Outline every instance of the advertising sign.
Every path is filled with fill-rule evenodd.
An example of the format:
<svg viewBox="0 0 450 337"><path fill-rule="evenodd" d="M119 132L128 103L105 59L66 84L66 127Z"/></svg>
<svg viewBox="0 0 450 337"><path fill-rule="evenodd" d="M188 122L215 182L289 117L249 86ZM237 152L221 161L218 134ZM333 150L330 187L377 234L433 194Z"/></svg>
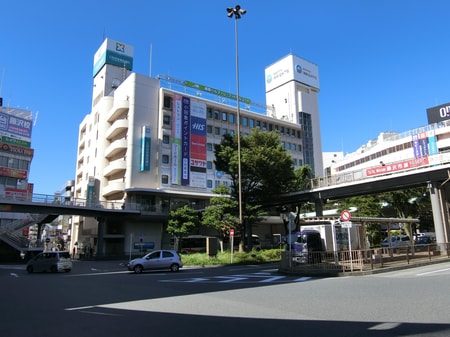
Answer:
<svg viewBox="0 0 450 337"><path fill-rule="evenodd" d="M441 105L429 108L425 111L427 111L428 124L432 124L442 122L442 121L450 119L450 103L446 103Z"/></svg>
<svg viewBox="0 0 450 337"><path fill-rule="evenodd" d="M140 171L150 171L150 167L151 147L151 133L150 126L143 126L141 130L141 142L140 163Z"/></svg>
<svg viewBox="0 0 450 337"><path fill-rule="evenodd" d="M4 134L11 135L16 135L27 139L31 139L32 125L32 119L25 119L8 114L0 112L0 132Z"/></svg>
<svg viewBox="0 0 450 337"><path fill-rule="evenodd" d="M107 38L95 54L94 56L93 77L97 74L105 64L109 64L124 68L131 71L133 64L133 47L124 43L114 40Z"/></svg>
<svg viewBox="0 0 450 337"><path fill-rule="evenodd" d="M293 80L318 89L320 88L319 83L318 65L317 65L291 54L270 66L265 69L266 91L267 92L284 84Z"/></svg>

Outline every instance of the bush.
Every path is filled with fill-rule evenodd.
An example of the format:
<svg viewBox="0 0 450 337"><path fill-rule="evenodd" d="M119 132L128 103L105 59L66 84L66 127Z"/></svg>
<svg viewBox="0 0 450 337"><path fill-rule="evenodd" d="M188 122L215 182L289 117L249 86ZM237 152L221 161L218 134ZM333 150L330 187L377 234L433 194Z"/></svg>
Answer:
<svg viewBox="0 0 450 337"><path fill-rule="evenodd" d="M266 250L246 252L233 252L233 264L251 264L258 263L277 262L281 260L281 255L283 250L279 249L269 249L271 250ZM226 265L231 263L231 252L218 252L217 256L209 256L205 253L185 254L182 255L183 264L187 266L192 265L198 265L202 266L209 265Z"/></svg>

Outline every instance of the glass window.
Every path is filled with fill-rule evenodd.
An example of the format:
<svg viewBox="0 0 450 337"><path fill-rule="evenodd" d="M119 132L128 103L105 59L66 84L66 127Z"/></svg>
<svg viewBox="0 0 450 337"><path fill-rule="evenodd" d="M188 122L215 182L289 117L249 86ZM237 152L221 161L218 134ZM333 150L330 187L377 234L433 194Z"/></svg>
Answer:
<svg viewBox="0 0 450 337"><path fill-rule="evenodd" d="M207 161L207 169L212 169L213 165L212 161Z"/></svg>
<svg viewBox="0 0 450 337"><path fill-rule="evenodd" d="M207 151L213 151L213 144L211 143L207 143Z"/></svg>
<svg viewBox="0 0 450 337"><path fill-rule="evenodd" d="M172 109L172 97L170 96L164 96L164 108L171 109Z"/></svg>
<svg viewBox="0 0 450 337"><path fill-rule="evenodd" d="M169 155L165 154L162 155L162 160L163 164L169 164Z"/></svg>
<svg viewBox="0 0 450 337"><path fill-rule="evenodd" d="M219 116L220 112L218 110L214 110L214 119L219 120Z"/></svg>
<svg viewBox="0 0 450 337"><path fill-rule="evenodd" d="M243 117L242 120L242 122L243 126L247 127L248 125L248 118L247 117Z"/></svg>
<svg viewBox="0 0 450 337"><path fill-rule="evenodd" d="M233 113L229 113L229 122L231 123L235 123L235 115Z"/></svg>
<svg viewBox="0 0 450 337"><path fill-rule="evenodd" d="M169 176L167 175L163 175L162 174L161 179L162 184L168 184L169 180Z"/></svg>
<svg viewBox="0 0 450 337"><path fill-rule="evenodd" d="M171 117L168 115L164 115L163 118L163 124L166 125L170 125Z"/></svg>
<svg viewBox="0 0 450 337"><path fill-rule="evenodd" d="M226 112L222 112L222 121L227 121L227 113Z"/></svg>
<svg viewBox="0 0 450 337"><path fill-rule="evenodd" d="M207 180L207 188L212 188L212 184L213 186L212 180Z"/></svg>
<svg viewBox="0 0 450 337"><path fill-rule="evenodd" d="M228 133L228 129L224 128L222 130L222 135L224 135Z"/></svg>
<svg viewBox="0 0 450 337"><path fill-rule="evenodd" d="M207 125L207 133L212 133L212 126L211 125Z"/></svg>
<svg viewBox="0 0 450 337"><path fill-rule="evenodd" d="M170 137L167 135L163 135L163 144L169 144L170 142Z"/></svg>
<svg viewBox="0 0 450 337"><path fill-rule="evenodd" d="M207 110L207 118L211 118L213 117L213 113L212 109L208 107Z"/></svg>
<svg viewBox="0 0 450 337"><path fill-rule="evenodd" d="M217 135L220 135L220 128L219 127L215 127L214 129L214 133Z"/></svg>
<svg viewBox="0 0 450 337"><path fill-rule="evenodd" d="M255 121L252 119L250 119L249 122L249 126L252 128L256 127L255 126Z"/></svg>

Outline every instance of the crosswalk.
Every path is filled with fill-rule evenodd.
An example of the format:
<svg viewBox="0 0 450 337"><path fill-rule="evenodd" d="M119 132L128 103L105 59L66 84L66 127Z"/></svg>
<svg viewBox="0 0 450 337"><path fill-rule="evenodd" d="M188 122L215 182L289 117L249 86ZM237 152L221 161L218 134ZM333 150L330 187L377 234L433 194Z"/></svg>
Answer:
<svg viewBox="0 0 450 337"><path fill-rule="evenodd" d="M269 284L274 283L283 283L304 282L308 281L312 279L312 277L298 277L278 275L274 275L270 273L250 273L248 274L224 275L205 277L197 277L177 279L168 279L160 280L160 282L183 283L265 283Z"/></svg>

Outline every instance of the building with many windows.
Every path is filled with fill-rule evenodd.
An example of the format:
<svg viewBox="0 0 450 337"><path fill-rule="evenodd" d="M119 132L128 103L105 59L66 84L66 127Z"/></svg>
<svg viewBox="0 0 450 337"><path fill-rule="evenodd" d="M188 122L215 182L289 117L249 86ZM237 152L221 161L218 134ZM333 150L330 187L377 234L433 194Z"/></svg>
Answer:
<svg viewBox="0 0 450 337"><path fill-rule="evenodd" d="M165 236L164 225L170 210L186 204L199 209L203 209L213 195L212 190L222 184L230 185L231 179L214 167L214 144L219 144L224 134L235 134L237 127L237 103L235 95L191 81L160 75L154 78L132 72L133 60L133 47L107 38L94 56L92 112L80 123L79 132L74 198L86 198L88 203L142 210L141 218L118 222L109 221L99 237L97 220L78 216L73 218L72 243L77 242L79 247L97 247L97 241L101 236L103 251L96 254L111 256L133 251L139 246L136 242L145 243L156 248L170 246L170 238ZM244 136L256 128L269 131L275 130L279 132L283 146L291 152L295 167L309 164L317 174L322 175L322 163L317 95L319 90L318 69L316 65L292 55L288 56L266 68L266 80L267 104L261 104L240 96L240 129ZM285 233L282 222L278 216L276 221L266 223L263 228L255 228L256 233L268 238L275 233Z"/></svg>

